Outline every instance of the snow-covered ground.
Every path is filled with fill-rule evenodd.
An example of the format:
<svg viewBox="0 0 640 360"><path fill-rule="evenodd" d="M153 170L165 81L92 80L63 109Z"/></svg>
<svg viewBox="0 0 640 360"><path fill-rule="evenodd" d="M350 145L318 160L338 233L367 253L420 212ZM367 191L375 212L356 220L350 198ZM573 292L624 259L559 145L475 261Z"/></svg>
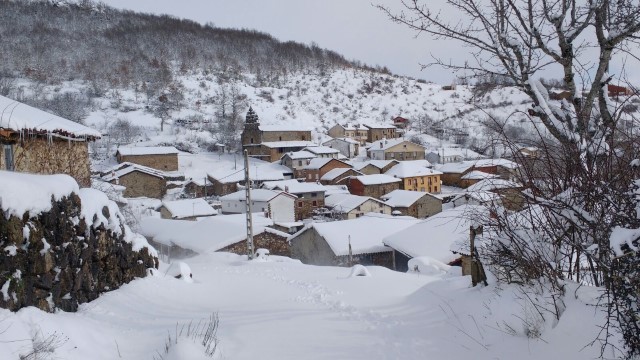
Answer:
<svg viewBox="0 0 640 360"><path fill-rule="evenodd" d="M164 353L165 342L169 335L175 340L176 327L208 319L213 312L219 315L219 359L576 359L588 359L598 357L600 347L587 345L596 337L601 314L588 303L594 303L597 292L587 287L568 291L566 310L557 326L552 328L553 320L541 325L535 312L518 292L508 287L499 292L494 285L472 288L468 277L459 276L455 270L440 276L396 272L380 267L366 267L371 276L352 276L349 268L307 266L285 258L247 261L245 257L221 252L185 260L193 275L193 283L163 275L181 273L180 264L162 265L157 275L137 280L80 307L79 312L48 314L30 307L15 313L0 309L0 353L3 360L14 360L31 349L33 337L47 338L56 332L60 346L48 358L73 359L151 359ZM180 337L181 357L172 350L167 358L202 359L202 348ZM524 334L540 331L542 337L533 340Z"/></svg>

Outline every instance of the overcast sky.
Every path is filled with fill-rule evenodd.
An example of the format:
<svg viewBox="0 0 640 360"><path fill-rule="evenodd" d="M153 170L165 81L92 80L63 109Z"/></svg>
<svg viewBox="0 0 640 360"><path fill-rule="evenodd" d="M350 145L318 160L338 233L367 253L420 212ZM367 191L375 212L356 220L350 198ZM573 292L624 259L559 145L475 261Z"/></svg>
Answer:
<svg viewBox="0 0 640 360"><path fill-rule="evenodd" d="M188 18L204 24L211 22L217 27L230 28L249 28L268 33L282 41L291 40L307 44L316 43L321 47L338 52L351 60L359 60L369 65L387 66L393 73L432 81L443 84L449 83L456 77L450 71L436 67L430 67L421 71L420 63L429 63L433 55L447 62L458 62L468 56L466 49L452 42L433 40L424 35L416 38L416 33L398 24L393 23L379 10L372 5L379 3L395 7L399 6L399 0L102 0L107 4L119 8L158 14L170 14L180 18ZM640 79L640 70L627 64L628 75L635 83ZM560 73L546 72L544 77L560 77ZM613 74L620 71L620 66L614 64L611 69ZM431 3L436 3L440 0L427 0Z"/></svg>

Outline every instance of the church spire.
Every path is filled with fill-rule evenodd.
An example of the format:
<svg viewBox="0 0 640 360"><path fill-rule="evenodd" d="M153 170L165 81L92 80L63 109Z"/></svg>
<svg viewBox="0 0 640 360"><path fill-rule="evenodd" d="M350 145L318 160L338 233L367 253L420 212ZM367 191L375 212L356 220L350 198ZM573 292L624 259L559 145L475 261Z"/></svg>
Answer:
<svg viewBox="0 0 640 360"><path fill-rule="evenodd" d="M250 107L246 115L246 121L245 121L247 124L252 123L258 123L259 119L258 116L251 107Z"/></svg>

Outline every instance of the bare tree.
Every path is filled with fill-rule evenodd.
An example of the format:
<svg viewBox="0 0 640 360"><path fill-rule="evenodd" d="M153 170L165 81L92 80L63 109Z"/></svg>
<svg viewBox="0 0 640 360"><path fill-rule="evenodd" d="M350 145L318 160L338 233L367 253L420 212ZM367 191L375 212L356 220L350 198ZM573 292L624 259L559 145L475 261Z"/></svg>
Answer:
<svg viewBox="0 0 640 360"><path fill-rule="evenodd" d="M640 288L628 271L640 263L637 251L640 232L626 238L621 247L616 235L612 243L612 234L620 229L635 229L640 226L635 209L637 205L629 188L639 176L637 169L638 147L637 137L619 127L622 120L637 121L622 113L620 105L608 98L607 86L613 78L609 71L613 54L628 54L631 61L639 59L629 50L637 46L637 36L640 31L640 3L630 0L446 0L442 8L435 8L417 0L400 0L404 8L402 12L396 12L385 6L377 6L394 21L436 38L456 41L470 48L471 59L460 63L452 63L436 58L431 64L478 77L506 79L529 96L532 105L526 114L538 135L539 158L524 158L515 142L508 138L504 123L496 123L503 144L522 165L518 175L526 190L527 209L517 214L497 211L492 232L495 236L489 251L490 259L504 280L525 283L533 281L550 286L554 314L559 319L563 312L564 281L568 279L603 287L608 320L599 338L603 350L617 345L610 342L610 331L616 327L624 339L623 347L627 357L640 355L639 318L631 315L637 307ZM570 99L551 100L539 74L550 67L561 69L563 86L573 95Z"/></svg>

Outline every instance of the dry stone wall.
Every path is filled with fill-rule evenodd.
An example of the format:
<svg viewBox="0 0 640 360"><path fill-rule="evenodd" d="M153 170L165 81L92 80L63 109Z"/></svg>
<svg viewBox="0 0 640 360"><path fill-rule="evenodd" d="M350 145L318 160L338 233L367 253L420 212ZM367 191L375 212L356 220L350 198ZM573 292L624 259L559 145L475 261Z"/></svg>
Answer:
<svg viewBox="0 0 640 360"><path fill-rule="evenodd" d="M148 268L157 268L158 263L156 258L150 254L147 248L143 248L139 251L134 251L131 243L124 241L124 236L105 229L103 225L88 227L85 221L81 221L81 201L77 194L73 193L57 201L52 201L52 209L33 217L26 213L20 218L14 215L9 217L0 215L0 307L15 311L28 306L35 306L45 311L52 311L59 309L65 311L77 311L78 305L95 299L102 293L116 289L136 278L146 276ZM109 209L105 205L101 214L108 218L115 214L109 214Z"/></svg>

